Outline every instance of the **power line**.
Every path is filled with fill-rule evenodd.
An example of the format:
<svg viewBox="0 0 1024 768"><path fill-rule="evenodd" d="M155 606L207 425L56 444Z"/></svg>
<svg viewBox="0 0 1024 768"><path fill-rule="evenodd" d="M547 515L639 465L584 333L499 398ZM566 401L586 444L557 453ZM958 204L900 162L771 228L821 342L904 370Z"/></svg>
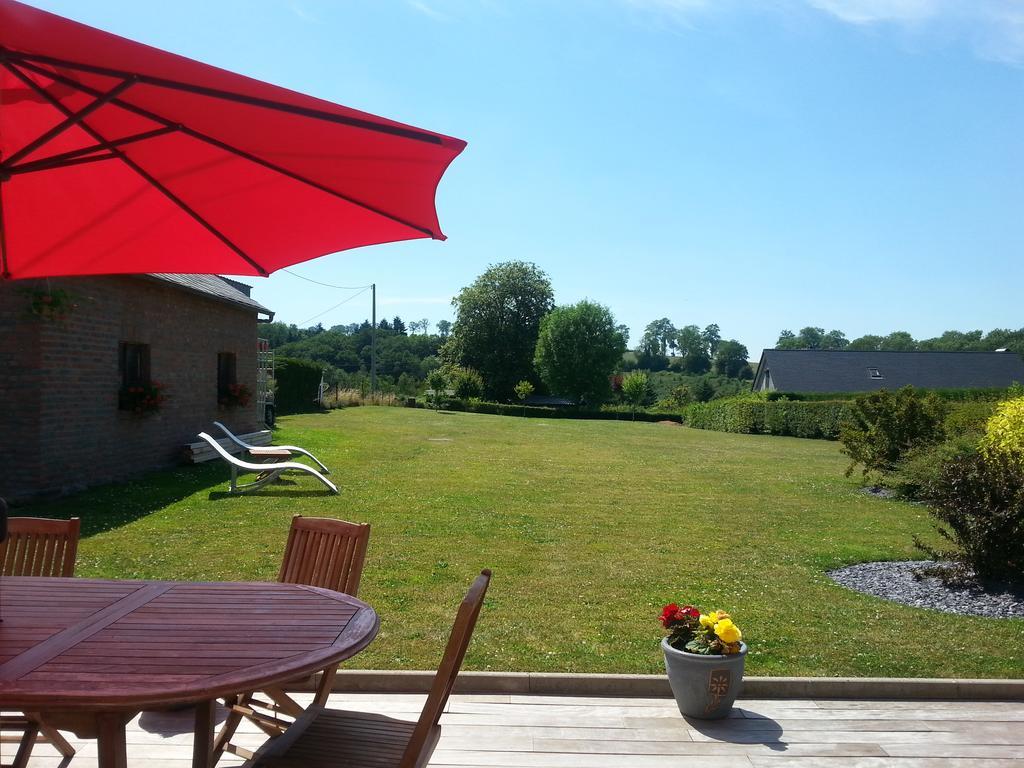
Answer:
<svg viewBox="0 0 1024 768"><path fill-rule="evenodd" d="M343 286L339 286L314 280L291 271L290 269L285 268L281 270L297 278L322 286L342 290L364 290L370 288L370 285L353 287Z"/></svg>
<svg viewBox="0 0 1024 768"><path fill-rule="evenodd" d="M371 286L366 286L357 293L351 296L322 312L309 318L299 325L304 326L312 320L320 317L357 298L363 294L371 288Z"/></svg>

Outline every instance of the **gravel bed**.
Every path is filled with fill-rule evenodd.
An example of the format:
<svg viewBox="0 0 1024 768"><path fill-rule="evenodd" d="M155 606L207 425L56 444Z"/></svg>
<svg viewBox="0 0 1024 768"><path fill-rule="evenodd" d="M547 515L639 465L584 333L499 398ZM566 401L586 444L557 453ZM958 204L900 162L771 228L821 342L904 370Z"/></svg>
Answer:
<svg viewBox="0 0 1024 768"><path fill-rule="evenodd" d="M1024 618L1024 585L1003 585L983 588L979 586L947 586L937 577L916 578L913 571L937 564L925 561L861 563L832 571L827 574L837 583L850 589L914 607L934 609L949 613L997 618Z"/></svg>

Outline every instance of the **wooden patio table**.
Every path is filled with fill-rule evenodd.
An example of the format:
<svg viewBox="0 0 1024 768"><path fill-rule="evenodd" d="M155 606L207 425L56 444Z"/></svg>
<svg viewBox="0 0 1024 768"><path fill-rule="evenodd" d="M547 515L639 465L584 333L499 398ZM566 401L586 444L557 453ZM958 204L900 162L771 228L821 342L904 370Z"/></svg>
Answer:
<svg viewBox="0 0 1024 768"><path fill-rule="evenodd" d="M125 724L141 711L196 704L193 767L211 767L215 699L278 684L312 673L355 655L369 644L378 632L379 620L371 606L343 593L295 584L100 580L61 578L2 577L0 585L0 709L40 713L49 724L98 741L99 768L126 767Z"/></svg>

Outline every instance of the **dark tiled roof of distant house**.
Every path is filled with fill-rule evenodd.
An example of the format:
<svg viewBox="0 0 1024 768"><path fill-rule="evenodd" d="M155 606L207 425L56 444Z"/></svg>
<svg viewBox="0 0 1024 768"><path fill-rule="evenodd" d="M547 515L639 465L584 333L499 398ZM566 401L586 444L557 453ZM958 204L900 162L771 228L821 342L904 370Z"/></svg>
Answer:
<svg viewBox="0 0 1024 768"><path fill-rule="evenodd" d="M882 389L895 389L907 385L929 389L1006 387L1015 382L1024 383L1024 360L1015 352L882 352L835 350L771 350L763 350L753 384L754 391L766 389L784 392L861 392Z"/></svg>
<svg viewBox="0 0 1024 768"><path fill-rule="evenodd" d="M271 320L274 313L250 297L251 286L216 275L186 274L165 274L149 274L148 277L177 286L186 290L252 310L258 313L267 315Z"/></svg>

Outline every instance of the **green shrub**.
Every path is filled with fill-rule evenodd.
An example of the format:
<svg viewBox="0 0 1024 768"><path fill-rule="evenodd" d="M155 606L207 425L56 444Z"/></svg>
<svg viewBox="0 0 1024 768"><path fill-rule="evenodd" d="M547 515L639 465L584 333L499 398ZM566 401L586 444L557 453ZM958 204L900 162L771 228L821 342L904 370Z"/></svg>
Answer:
<svg viewBox="0 0 1024 768"><path fill-rule="evenodd" d="M482 376L475 370L471 368L458 366L452 366L447 369L448 388L453 390L454 397L463 400L480 397L484 388L484 382Z"/></svg>
<svg viewBox="0 0 1024 768"><path fill-rule="evenodd" d="M931 514L939 521L939 532L954 548L948 551L940 551L917 542L919 548L936 558L951 558L963 568L969 567L982 579L1020 581L1024 572L1024 465L1003 455L986 456L976 451L957 455L946 463L937 481L928 492L932 506Z"/></svg>
<svg viewBox="0 0 1024 768"><path fill-rule="evenodd" d="M1018 397L1001 402L986 424L984 436L981 441L982 451L989 457L1000 456L1024 466L1024 397Z"/></svg>
<svg viewBox="0 0 1024 768"><path fill-rule="evenodd" d="M843 451L852 461L846 472L848 477L859 464L865 475L873 471L884 474L896 470L901 460L909 449L939 442L944 438L943 422L949 406L932 393L921 394L908 385L894 392L883 390L856 398L840 427L840 439L843 444Z"/></svg>
<svg viewBox="0 0 1024 768"><path fill-rule="evenodd" d="M901 497L910 500L927 501L934 488L938 486L944 467L955 458L969 455L978 451L978 438L975 432L951 437L943 442L923 445L907 450L896 471L885 478L885 485L893 490Z"/></svg>
<svg viewBox="0 0 1024 768"><path fill-rule="evenodd" d="M982 436L987 422L995 410L996 406L995 402L978 400L980 401L967 401L951 403L944 421L944 431L947 437L951 439L960 436L972 435L976 441Z"/></svg>
<svg viewBox="0 0 1024 768"><path fill-rule="evenodd" d="M276 384L275 403L276 412L280 415L317 411L320 407L316 401L323 372L323 365L315 362L291 358L280 357L276 359L274 375Z"/></svg>

